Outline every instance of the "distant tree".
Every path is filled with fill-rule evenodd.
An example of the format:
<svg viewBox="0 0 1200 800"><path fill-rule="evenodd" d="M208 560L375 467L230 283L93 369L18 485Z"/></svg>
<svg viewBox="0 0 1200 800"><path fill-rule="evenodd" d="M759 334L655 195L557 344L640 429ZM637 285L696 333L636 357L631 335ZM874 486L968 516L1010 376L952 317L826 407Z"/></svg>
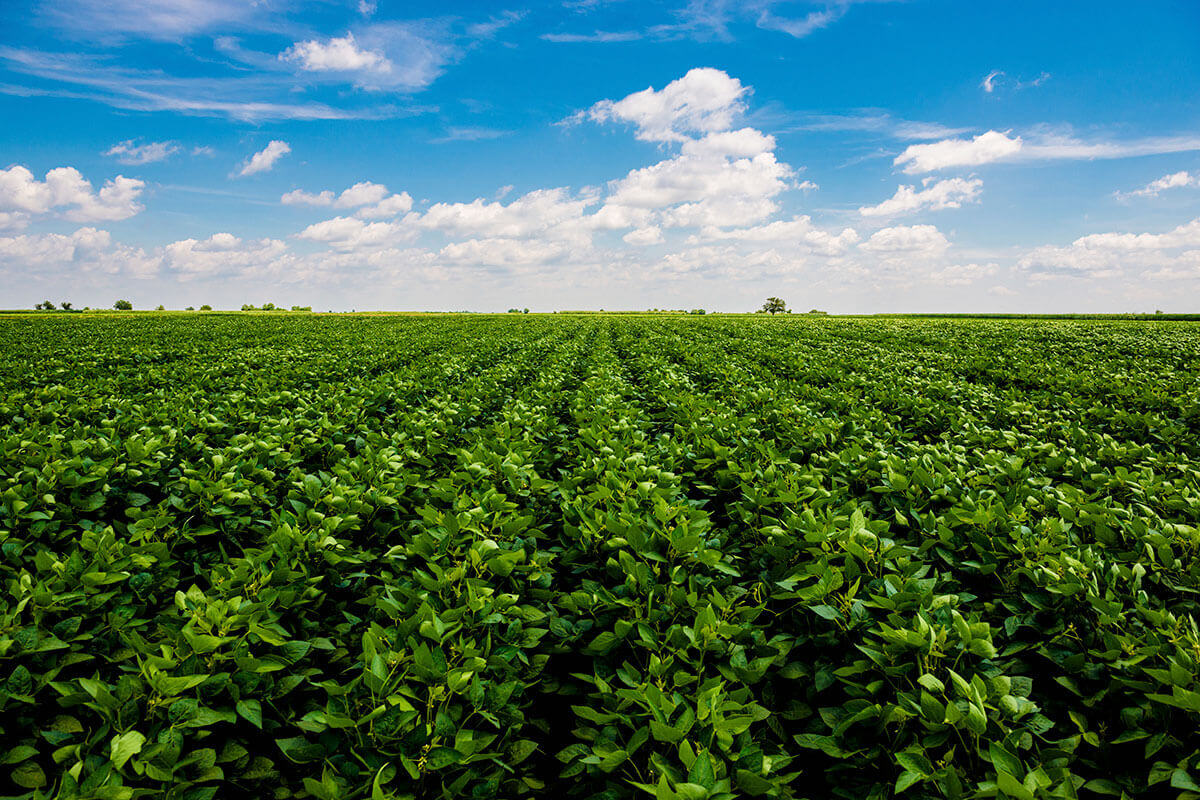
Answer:
<svg viewBox="0 0 1200 800"><path fill-rule="evenodd" d="M188 311L193 311L195 310L194 307L189 305L190 306L187 306L185 310Z"/></svg>
<svg viewBox="0 0 1200 800"><path fill-rule="evenodd" d="M689 314L694 315L706 315L706 310L702 308L698 309L694 309L688 312Z"/></svg>
<svg viewBox="0 0 1200 800"><path fill-rule="evenodd" d="M55 306L51 301L47 300L34 306L35 310L54 310Z"/></svg>
<svg viewBox="0 0 1200 800"><path fill-rule="evenodd" d="M62 310L67 311L72 310L72 303L68 301L64 301L60 303Z"/></svg>
<svg viewBox="0 0 1200 800"><path fill-rule="evenodd" d="M309 306L292 305L291 308L292 311L305 312L311 312L313 307Z"/></svg>
<svg viewBox="0 0 1200 800"><path fill-rule="evenodd" d="M763 313L768 313L773 315L779 313L789 313L785 302L782 298L776 297L768 297L760 310Z"/></svg>
<svg viewBox="0 0 1200 800"><path fill-rule="evenodd" d="M212 306L208 304L203 304L200 308L201 311L212 311Z"/></svg>
<svg viewBox="0 0 1200 800"><path fill-rule="evenodd" d="M267 311L273 311L277 309L274 303L269 302L262 305L262 310Z"/></svg>
<svg viewBox="0 0 1200 800"><path fill-rule="evenodd" d="M243 312L256 310L255 306L251 304L243 304L241 308Z"/></svg>
<svg viewBox="0 0 1200 800"><path fill-rule="evenodd" d="M156 307L155 311L164 311L165 309L164 305L160 304Z"/></svg>
<svg viewBox="0 0 1200 800"><path fill-rule="evenodd" d="M812 309L807 313L810 315L827 315L828 312L817 309Z"/></svg>
<svg viewBox="0 0 1200 800"><path fill-rule="evenodd" d="M522 313L526 314L530 313L530 309L527 307L525 307Z"/></svg>
<svg viewBox="0 0 1200 800"><path fill-rule="evenodd" d="M520 309L516 308L509 308L506 313L520 313Z"/></svg>
<svg viewBox="0 0 1200 800"><path fill-rule="evenodd" d="M132 310L133 306L131 302L127 300L122 299L117 301L113 304L114 310L125 311Z"/></svg>

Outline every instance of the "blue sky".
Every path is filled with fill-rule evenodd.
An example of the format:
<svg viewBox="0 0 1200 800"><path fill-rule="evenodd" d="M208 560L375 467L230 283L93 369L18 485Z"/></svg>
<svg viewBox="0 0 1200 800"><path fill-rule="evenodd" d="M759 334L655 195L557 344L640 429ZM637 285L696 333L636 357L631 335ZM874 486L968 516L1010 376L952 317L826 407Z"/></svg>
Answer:
<svg viewBox="0 0 1200 800"><path fill-rule="evenodd" d="M0 248L0 307L25 307L44 299L103 307L124 296L140 307L274 302L338 309L754 308L768 294L831 311L1196 311L1200 294L1200 7L1194 2L981 3L928 0L793 2L582 0L535 4L372 2L365 0L9 0L0 14Z"/></svg>

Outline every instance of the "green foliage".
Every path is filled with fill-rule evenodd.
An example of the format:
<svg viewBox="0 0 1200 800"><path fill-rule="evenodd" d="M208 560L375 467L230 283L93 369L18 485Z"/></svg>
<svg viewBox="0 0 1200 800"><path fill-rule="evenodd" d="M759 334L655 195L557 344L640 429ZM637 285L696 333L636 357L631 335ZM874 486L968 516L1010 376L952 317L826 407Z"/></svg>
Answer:
<svg viewBox="0 0 1200 800"><path fill-rule="evenodd" d="M768 313L772 315L779 313L789 313L785 302L782 298L773 296L767 299L757 313Z"/></svg>
<svg viewBox="0 0 1200 800"><path fill-rule="evenodd" d="M133 306L131 302L127 300L122 299L114 302L113 307L114 309L119 311L126 310L132 310Z"/></svg>
<svg viewBox="0 0 1200 800"><path fill-rule="evenodd" d="M1187 323L716 317L415 317L29 314L0 320L0 796L78 798L743 798L1193 798L1200 793L1200 558L1200 331Z"/></svg>

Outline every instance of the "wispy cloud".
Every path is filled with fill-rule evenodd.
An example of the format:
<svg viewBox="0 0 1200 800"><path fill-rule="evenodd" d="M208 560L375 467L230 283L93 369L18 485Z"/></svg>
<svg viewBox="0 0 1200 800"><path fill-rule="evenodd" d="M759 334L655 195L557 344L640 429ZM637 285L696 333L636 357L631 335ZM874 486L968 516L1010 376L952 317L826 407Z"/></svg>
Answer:
<svg viewBox="0 0 1200 800"><path fill-rule="evenodd" d="M133 37L169 41L232 26L245 27L268 16L270 12L284 5L283 0L265 0L261 2L246 2L242 0L106 0L102 4L91 0L55 0L38 4L37 13L40 18L54 27L76 38L95 40L117 37Z"/></svg>
<svg viewBox="0 0 1200 800"><path fill-rule="evenodd" d="M970 132L971 128L946 126L940 123L909 120L892 116L888 112L877 109L863 109L847 114L807 114L796 117L789 115L794 121L784 123L782 127L789 131L842 132L862 132L875 133L906 140L927 140L952 137Z"/></svg>
<svg viewBox="0 0 1200 800"><path fill-rule="evenodd" d="M597 30L591 33L563 32L544 34L541 39L558 43L606 42L624 42L642 38L671 40L676 39L693 39L699 41L735 41L737 27L752 25L760 29L779 32L795 38L803 38L831 25L846 15L851 6L888 0L828 0L818 9L794 16L781 12L789 3L779 0L689 0L686 4L671 11L673 20L649 26L643 29L612 32ZM574 2L567 6L583 12L591 10L601 4L594 2Z"/></svg>
<svg viewBox="0 0 1200 800"><path fill-rule="evenodd" d="M247 176L271 170L278 160L292 151L287 142L280 140L272 140L264 149L255 153L247 160L237 175L242 176Z"/></svg>
<svg viewBox="0 0 1200 800"><path fill-rule="evenodd" d="M112 146L109 150L105 151L102 155L115 157L121 163L131 165L142 165L165 160L175 153L179 151L179 147L172 142L151 142L144 144L135 144L135 140L127 140Z"/></svg>
<svg viewBox="0 0 1200 800"><path fill-rule="evenodd" d="M1002 87L1014 91L1041 86L1051 77L1049 73L1044 71L1034 78L1026 80L1012 79L1002 70L992 70L980 81L980 87L985 93L992 94Z"/></svg>
<svg viewBox="0 0 1200 800"><path fill-rule="evenodd" d="M858 212L865 217L894 217L918 212L925 209L932 210L955 209L966 203L976 200L982 188L983 182L978 179L968 179L954 178L933 183L927 178L921 190L911 185L901 185L892 197L875 206L861 207Z"/></svg>
<svg viewBox="0 0 1200 800"><path fill-rule="evenodd" d="M894 165L903 167L905 173L914 174L967 166L975 166L1002 161L1024 161L1112 159L1195 151L1200 150L1200 136L1189 135L1148 137L1137 139L1080 139L1070 131L1038 125L1022 136L991 130L970 139L950 139L924 144L911 145L895 158Z"/></svg>
<svg viewBox="0 0 1200 800"><path fill-rule="evenodd" d="M444 143L458 141L481 141L495 139L510 135L512 131L482 127L475 127L465 126L463 127L448 127L444 135L429 140L434 143Z"/></svg>
<svg viewBox="0 0 1200 800"><path fill-rule="evenodd" d="M0 92L12 94L35 94L93 100L121 109L141 111L167 111L200 116L228 117L245 121L385 118L415 113L416 109L387 104L377 104L355 108L335 108L320 102L290 102L258 99L264 97L286 95L290 87L276 75L258 73L250 76L216 77L174 77L155 70L141 70L116 66L108 58L64 53L51 53L0 46L0 58L11 70L38 78L87 89L29 89L0 84Z"/></svg>
<svg viewBox="0 0 1200 800"><path fill-rule="evenodd" d="M600 43L627 42L639 40L645 37L646 33L637 31L596 31L590 34L568 33L551 33L543 34L538 38L555 43Z"/></svg>
<svg viewBox="0 0 1200 800"><path fill-rule="evenodd" d="M1183 170L1160 178L1151 182L1142 188L1128 192L1117 192L1113 194L1119 199L1126 199L1136 197L1156 197L1163 191L1174 189L1200 186L1200 173L1193 174Z"/></svg>

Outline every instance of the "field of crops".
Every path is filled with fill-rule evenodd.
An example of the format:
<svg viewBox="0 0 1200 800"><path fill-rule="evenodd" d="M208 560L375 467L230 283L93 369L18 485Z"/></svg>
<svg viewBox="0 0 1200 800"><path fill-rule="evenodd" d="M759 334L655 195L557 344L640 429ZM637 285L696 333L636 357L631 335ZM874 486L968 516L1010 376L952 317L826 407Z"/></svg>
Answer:
<svg viewBox="0 0 1200 800"><path fill-rule="evenodd" d="M585 316L581 317L69 316L0 318L0 796L71 798L636 798L1035 798L1200 796L1200 325L1184 322Z"/></svg>

